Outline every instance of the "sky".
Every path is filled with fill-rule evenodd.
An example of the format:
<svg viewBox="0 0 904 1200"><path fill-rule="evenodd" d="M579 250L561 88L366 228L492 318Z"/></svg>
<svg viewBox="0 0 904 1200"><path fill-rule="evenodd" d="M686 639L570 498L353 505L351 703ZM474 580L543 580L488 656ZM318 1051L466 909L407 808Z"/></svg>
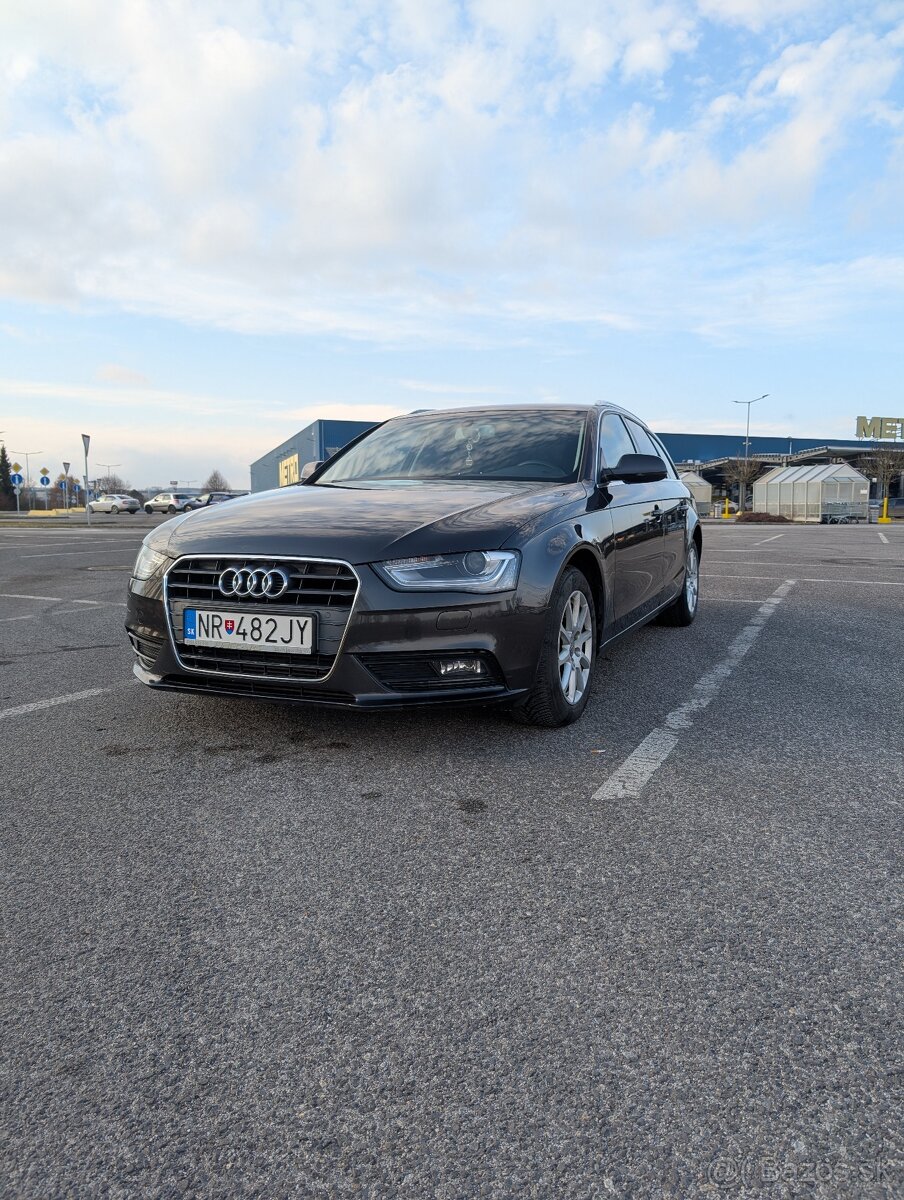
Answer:
<svg viewBox="0 0 904 1200"><path fill-rule="evenodd" d="M752 410L752 433L853 438L856 414L900 416L904 315L904 3L837 3L829 0L259 0L4 0L0 8L0 431L14 458L34 449L56 475L63 460L80 461L82 431L91 434L92 464L110 463L131 485L198 484L217 466L234 487L248 486L248 463L318 416L374 420L411 409L508 400L615 400L663 431L743 432L744 401L768 393Z"/></svg>

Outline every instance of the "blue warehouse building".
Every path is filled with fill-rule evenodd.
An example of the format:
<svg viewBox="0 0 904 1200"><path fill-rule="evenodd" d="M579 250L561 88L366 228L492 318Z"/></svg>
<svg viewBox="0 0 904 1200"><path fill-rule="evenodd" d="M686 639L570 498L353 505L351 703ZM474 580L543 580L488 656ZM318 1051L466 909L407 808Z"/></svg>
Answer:
<svg viewBox="0 0 904 1200"><path fill-rule="evenodd" d="M309 462L325 460L366 430L372 427L373 422L325 420L317 420L250 464L251 492L258 492L298 482L304 465Z"/></svg>
<svg viewBox="0 0 904 1200"><path fill-rule="evenodd" d="M733 435L694 433L672 433L655 431L665 445L674 461L681 464L705 464L745 455L745 439L743 434ZM867 450L862 441L827 438L750 436L750 457L776 459L820 452L845 456L852 453L863 453Z"/></svg>

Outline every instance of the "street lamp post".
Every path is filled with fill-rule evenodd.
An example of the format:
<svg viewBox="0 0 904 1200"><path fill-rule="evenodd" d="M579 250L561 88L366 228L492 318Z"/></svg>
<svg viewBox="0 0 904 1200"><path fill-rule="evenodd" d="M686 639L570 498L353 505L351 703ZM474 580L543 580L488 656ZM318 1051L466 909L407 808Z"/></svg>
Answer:
<svg viewBox="0 0 904 1200"><path fill-rule="evenodd" d="M98 466L104 468L108 476L113 469L123 464L120 463L115 463L111 464L98 462Z"/></svg>
<svg viewBox="0 0 904 1200"><path fill-rule="evenodd" d="M88 476L88 457L90 442L90 435L82 433L82 437L84 453L84 474L85 502L86 522L90 527L91 521L91 513L89 501Z"/></svg>
<svg viewBox="0 0 904 1200"><path fill-rule="evenodd" d="M30 475L29 460L30 456L40 455L43 451L18 452L14 450L10 452L15 455L20 455L26 458L26 464L25 487L28 488L30 484ZM34 505L34 489L32 485L31 490L31 500L32 508Z"/></svg>
<svg viewBox="0 0 904 1200"><path fill-rule="evenodd" d="M744 511L746 507L746 494L747 480L749 476L750 425L750 412L752 404L768 397L768 393L748 401L734 401L735 404L747 406L747 414L745 444L745 459L744 480L740 486L739 505L739 511Z"/></svg>

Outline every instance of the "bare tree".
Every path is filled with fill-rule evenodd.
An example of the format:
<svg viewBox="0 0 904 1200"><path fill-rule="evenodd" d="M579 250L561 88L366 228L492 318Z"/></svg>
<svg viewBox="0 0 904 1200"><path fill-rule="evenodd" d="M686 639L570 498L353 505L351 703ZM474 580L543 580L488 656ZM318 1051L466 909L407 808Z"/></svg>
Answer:
<svg viewBox="0 0 904 1200"><path fill-rule="evenodd" d="M877 496L880 500L889 494L889 485L896 474L904 472L904 446L886 442L876 442L858 462L862 471L877 482Z"/></svg>
<svg viewBox="0 0 904 1200"><path fill-rule="evenodd" d="M123 494L128 492L130 485L114 472L109 474L98 477L95 482L95 487L98 494L107 493Z"/></svg>
<svg viewBox="0 0 904 1200"><path fill-rule="evenodd" d="M229 491L230 487L229 483L219 470L214 468L202 486L202 492L217 491Z"/></svg>
<svg viewBox="0 0 904 1200"><path fill-rule="evenodd" d="M738 507L741 512L745 507L747 487L757 478L760 473L762 465L758 460L738 456L727 460L723 468L723 475L727 484L737 484L739 488L739 498Z"/></svg>
<svg viewBox="0 0 904 1200"><path fill-rule="evenodd" d="M77 481L76 477L72 475L65 476L61 473L50 490L48 501L51 508L63 508L67 504L74 505L76 493L75 488L76 481L81 487L81 481ZM65 479L66 488L61 485Z"/></svg>

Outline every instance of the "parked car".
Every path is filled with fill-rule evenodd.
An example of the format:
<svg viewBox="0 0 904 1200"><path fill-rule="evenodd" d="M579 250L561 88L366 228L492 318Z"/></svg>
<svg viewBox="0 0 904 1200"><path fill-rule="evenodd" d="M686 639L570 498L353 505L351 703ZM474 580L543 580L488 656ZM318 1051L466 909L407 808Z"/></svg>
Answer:
<svg viewBox="0 0 904 1200"><path fill-rule="evenodd" d="M566 725L584 712L605 645L656 616L677 627L691 624L697 613L701 528L688 490L659 440L639 419L610 405L546 405L419 413L394 419L367 431L301 483L195 513L191 521L165 523L145 538L130 579L126 620L140 680L153 688L362 708L472 701L506 703L522 721L542 726Z"/></svg>
<svg viewBox="0 0 904 1200"><path fill-rule="evenodd" d="M156 512L166 512L173 514L184 512L191 510L196 497L188 494L175 492L161 492L152 499L146 502L143 510L150 515Z"/></svg>
<svg viewBox="0 0 904 1200"><path fill-rule="evenodd" d="M207 507L211 505L220 503L243 496L248 495L248 491L231 492L233 491L214 491L212 492L207 492L193 498L191 507L196 508Z"/></svg>
<svg viewBox="0 0 904 1200"><path fill-rule="evenodd" d="M134 496L118 494L105 494L88 503L88 508L91 513L109 513L114 515L123 512L133 514L139 511L141 507L140 503Z"/></svg>
<svg viewBox="0 0 904 1200"><path fill-rule="evenodd" d="M887 514L889 518L899 520L904 520L904 497L889 497L888 504Z"/></svg>

